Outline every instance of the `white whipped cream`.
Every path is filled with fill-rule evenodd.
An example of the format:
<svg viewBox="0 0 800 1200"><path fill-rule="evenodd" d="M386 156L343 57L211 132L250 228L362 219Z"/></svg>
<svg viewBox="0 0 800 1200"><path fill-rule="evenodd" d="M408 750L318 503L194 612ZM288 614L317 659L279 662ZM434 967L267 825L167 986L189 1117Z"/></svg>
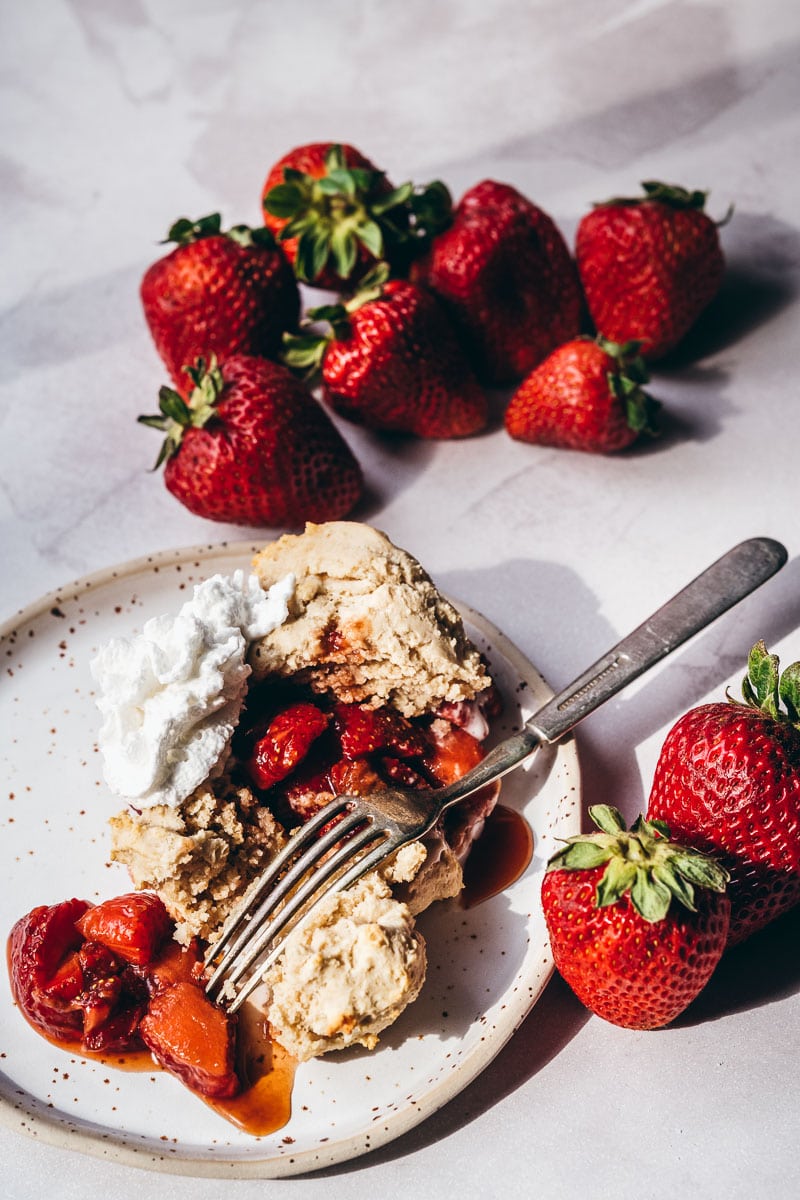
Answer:
<svg viewBox="0 0 800 1200"><path fill-rule="evenodd" d="M106 782L116 794L139 805L179 804L204 780L221 769L228 755L230 742L241 713L250 667L246 661L249 643L269 633L285 621L296 578L289 573L265 592L256 577L237 570L231 577L216 575L195 586L193 597L184 604L176 616L163 615L146 621L140 636L113 639L99 650L90 667L99 688L97 704L104 719L99 736Z"/></svg>

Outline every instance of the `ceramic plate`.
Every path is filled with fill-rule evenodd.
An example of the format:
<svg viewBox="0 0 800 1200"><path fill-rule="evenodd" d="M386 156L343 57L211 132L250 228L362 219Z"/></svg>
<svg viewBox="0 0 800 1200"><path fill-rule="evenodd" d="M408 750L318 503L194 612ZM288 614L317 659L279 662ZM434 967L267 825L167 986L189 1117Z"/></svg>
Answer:
<svg viewBox="0 0 800 1200"><path fill-rule="evenodd" d="M123 1072L54 1047L31 1030L12 1003L5 971L0 989L0 1114L8 1125L49 1142L155 1170L198 1175L281 1177L348 1160L401 1135L451 1099L483 1070L512 1035L541 994L552 969L540 899L541 875L556 840L580 832L579 771L572 742L540 753L503 781L502 802L523 812L535 834L535 855L526 873L506 891L470 909L444 904L420 918L429 949L428 977L421 996L384 1036L377 1051L343 1052L298 1068L290 1123L274 1135L257 1139L231 1126L165 1072ZM149 616L175 611L195 581L248 564L254 546L232 544L166 552L92 575L31 605L0 630L3 793L0 800L4 871L1 923L6 932L30 908L76 896L95 901L129 890L125 868L108 862L107 818L121 807L103 784L95 736L99 725L88 664L99 646L112 636L137 632ZM460 605L470 637L487 656L507 705L492 740L503 738L551 694L541 677L519 651L480 615Z"/></svg>

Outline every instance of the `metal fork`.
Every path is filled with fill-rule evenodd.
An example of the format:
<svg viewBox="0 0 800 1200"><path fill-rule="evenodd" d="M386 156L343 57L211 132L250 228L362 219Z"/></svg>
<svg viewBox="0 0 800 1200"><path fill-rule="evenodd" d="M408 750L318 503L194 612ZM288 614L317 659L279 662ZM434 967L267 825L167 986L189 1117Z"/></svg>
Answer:
<svg viewBox="0 0 800 1200"><path fill-rule="evenodd" d="M290 933L301 925L324 896L346 889L406 845L424 836L448 807L517 767L541 745L556 742L592 711L766 581L787 562L786 548L772 539L754 538L735 546L529 718L521 730L492 749L477 766L453 784L427 792L390 787L366 797L337 796L289 837L287 845L246 893L206 955L206 966L217 963L205 989L234 1013L255 988L281 952Z"/></svg>

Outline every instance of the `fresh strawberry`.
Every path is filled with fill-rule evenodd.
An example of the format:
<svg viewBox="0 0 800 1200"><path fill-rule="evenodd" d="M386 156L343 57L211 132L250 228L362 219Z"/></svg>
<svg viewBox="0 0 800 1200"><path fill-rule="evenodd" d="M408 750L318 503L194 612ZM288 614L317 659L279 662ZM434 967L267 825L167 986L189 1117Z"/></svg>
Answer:
<svg viewBox="0 0 800 1200"><path fill-rule="evenodd" d="M284 331L295 328L300 314L299 290L292 271L268 229L237 226L223 234L218 212L195 222L182 218L171 227L166 241L178 243L176 249L152 265L145 274L140 287L145 318L158 351L178 389L184 393L190 384L184 368L193 366L198 358L215 356L220 362L238 353L278 358Z"/></svg>
<svg viewBox="0 0 800 1200"><path fill-rule="evenodd" d="M511 437L526 442L600 453L619 451L630 445L643 433L654 434L657 403L641 388L648 378L642 360L637 357L637 342L619 346L598 335L598 339L578 338L558 347L524 380L511 399L505 415L505 426Z"/></svg>
<svg viewBox="0 0 800 1200"><path fill-rule="evenodd" d="M640 1029L658 1028L674 1020L703 989L725 948L731 904L725 890L727 872L712 859L670 841L669 829L662 823L638 819L628 833L617 810L600 804L589 810L601 833L574 836L551 858L542 884L542 903L556 967L584 1005L613 1024Z"/></svg>
<svg viewBox="0 0 800 1200"><path fill-rule="evenodd" d="M167 433L156 467L166 460L164 481L169 491L196 515L215 520L255 526L297 526L308 520L321 522L343 518L360 498L363 477L352 453L323 410L285 367L264 359L239 354L219 365L199 363L191 373L195 386L187 404L170 387L160 389L161 416L138 418L142 422Z"/></svg>
<svg viewBox="0 0 800 1200"><path fill-rule="evenodd" d="M456 438L476 433L486 426L488 415L487 399L474 375L445 312L433 294L407 281L386 281L386 271L378 268L350 302L309 310L306 326L322 321L330 323L329 335L305 330L297 337L288 337L284 361L309 373L320 371L324 399L341 416L371 428L432 438Z"/></svg>
<svg viewBox="0 0 800 1200"><path fill-rule="evenodd" d="M646 359L662 358L679 343L719 290L725 266L716 223L703 211L707 194L651 181L642 184L644 194L637 198L618 198L595 206L581 221L577 229L576 256L587 304L596 327L608 338L621 343L637 340Z"/></svg>
<svg viewBox="0 0 800 1200"><path fill-rule="evenodd" d="M234 1068L235 1048L233 1023L224 1012L207 998L201 986L187 982L177 982L160 990L151 998L147 1012L141 1021L139 1030L143 1040L161 1066L176 1076L188 1087L206 1097L216 1099L233 1097L240 1091L240 1084Z"/></svg>
<svg viewBox="0 0 800 1200"><path fill-rule="evenodd" d="M164 942L172 935L173 923L160 897L152 893L136 892L111 898L87 910L76 923L78 930L87 941L97 942L126 961L142 967L153 961Z"/></svg>
<svg viewBox="0 0 800 1200"><path fill-rule="evenodd" d="M256 743L248 765L248 772L253 782L261 789L268 789L289 775L305 758L311 746L327 727L330 719L318 706L308 703L300 702L289 706L275 716L264 734Z"/></svg>
<svg viewBox="0 0 800 1200"><path fill-rule="evenodd" d="M350 145L325 142L301 146L289 152L270 169L262 193L265 224L277 237L299 280L336 291L350 289L376 261L387 260L396 272L404 273L416 241L439 228L450 207L450 195L439 181L419 190L409 182L396 189L370 160Z"/></svg>
<svg viewBox="0 0 800 1200"><path fill-rule="evenodd" d="M428 286L442 299L460 331L478 376L484 384L507 384L522 378L559 344L579 334L582 314L582 298L577 273L564 239L550 217L510 186L486 179L468 191L456 207L450 227L433 238L427 252L411 267L411 278Z"/></svg>
<svg viewBox="0 0 800 1200"><path fill-rule="evenodd" d="M724 701L697 706L679 719L666 738L657 763L648 808L648 817L666 820L681 840L717 855L730 872L731 923L729 942L739 942L800 902L800 662L779 671L779 659L760 641L752 648L743 687L744 702Z"/></svg>

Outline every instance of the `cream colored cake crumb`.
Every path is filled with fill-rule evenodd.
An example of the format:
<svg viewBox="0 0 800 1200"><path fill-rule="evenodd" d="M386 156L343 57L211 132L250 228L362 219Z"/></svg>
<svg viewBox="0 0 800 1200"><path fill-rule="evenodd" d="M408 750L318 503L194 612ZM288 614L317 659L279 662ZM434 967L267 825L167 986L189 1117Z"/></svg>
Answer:
<svg viewBox="0 0 800 1200"><path fill-rule="evenodd" d="M111 818L111 858L126 865L135 888L156 890L177 924L176 936L184 945L196 936L208 941L213 936L250 883L286 842L285 833L266 806L261 805L249 787L235 786L224 777L201 786L177 807L158 805L139 811L128 809Z"/></svg>
<svg viewBox="0 0 800 1200"><path fill-rule="evenodd" d="M290 676L320 692L333 692L342 702L393 706L407 717L433 711L443 704L471 700L491 682L480 655L467 639L460 614L439 592L418 561L370 526L351 522L334 522L307 525L303 535L287 535L266 546L253 560L253 569L265 589L291 572L297 582L287 621L251 647L250 660L256 679L269 675Z"/></svg>
<svg viewBox="0 0 800 1200"><path fill-rule="evenodd" d="M406 905L394 899L387 882L374 872L343 893L325 897L308 922L288 938L284 953L266 977L271 996L266 1015L274 1037L300 1061L355 1044L372 1049L377 1043L379 1034L417 997L425 979L426 963L425 943Z"/></svg>

